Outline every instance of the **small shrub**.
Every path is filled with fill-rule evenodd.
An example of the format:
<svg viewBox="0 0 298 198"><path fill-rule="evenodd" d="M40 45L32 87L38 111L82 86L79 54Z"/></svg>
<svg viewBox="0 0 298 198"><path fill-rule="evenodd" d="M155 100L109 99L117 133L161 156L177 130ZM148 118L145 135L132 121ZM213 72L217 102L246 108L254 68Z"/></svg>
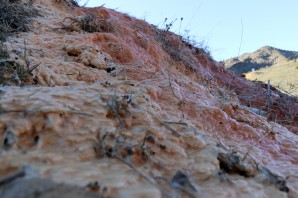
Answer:
<svg viewBox="0 0 298 198"><path fill-rule="evenodd" d="M2 42L0 42L0 86L11 85L15 85L22 86L26 84L32 84L33 82L32 71L40 65L38 65L30 66L30 63L27 58L26 53L26 45L24 42L25 46L24 53L25 54L21 55L21 59L11 59L9 53L10 53Z"/></svg>
<svg viewBox="0 0 298 198"><path fill-rule="evenodd" d="M171 33L167 30L160 30L158 31L157 32L155 38L161 45L162 49L167 52L174 61L182 61L182 59L180 51L180 46L178 42L175 42L171 39L172 33Z"/></svg>
<svg viewBox="0 0 298 198"><path fill-rule="evenodd" d="M204 40L200 41L196 41L198 40L193 36L190 36L188 30L186 30L184 35L182 35L182 41L186 46L190 48L194 48L196 52L197 53L201 53L203 52L207 53L210 57L211 51L210 53L210 49Z"/></svg>
<svg viewBox="0 0 298 198"><path fill-rule="evenodd" d="M23 67L21 67L21 65L13 61L3 60L0 63L0 84L1 86L6 85L21 84L21 79L23 77L22 72L23 74ZM19 73L21 76L21 78L20 79Z"/></svg>
<svg viewBox="0 0 298 198"><path fill-rule="evenodd" d="M207 47L201 48L204 44L204 42L199 43L194 41L190 42L190 37L186 38L177 35L169 31L175 21L170 22L172 23L166 24L165 24L165 28L161 29L156 28L155 39L156 41L160 43L161 47L171 58L174 62L178 62L184 65L184 67L191 71L197 72L198 70L198 66L201 60L198 56L198 55L202 55L203 59L207 58L211 61L212 61L212 57L211 59L208 49L207 51Z"/></svg>
<svg viewBox="0 0 298 198"><path fill-rule="evenodd" d="M79 21L79 23L82 29L83 30L90 33L95 32L111 32L112 30L112 26L108 23L106 19L101 19L94 17L96 16L90 15L84 15Z"/></svg>
<svg viewBox="0 0 298 198"><path fill-rule="evenodd" d="M7 37L17 33L29 31L33 16L34 17L39 16L39 14L37 10L32 6L32 1L29 1L29 3L24 3L20 0L0 0L0 40L4 42L7 38Z"/></svg>
<svg viewBox="0 0 298 198"><path fill-rule="evenodd" d="M113 31L113 27L112 26L107 20L108 19L101 19L89 14L85 14L87 15L72 18L70 17L65 18L63 22L67 22L68 19L71 22L66 25L67 24L62 23L62 29L69 31L77 31L82 30L90 33L97 32L111 32Z"/></svg>
<svg viewBox="0 0 298 198"><path fill-rule="evenodd" d="M22 65L18 62L10 60L3 60L1 61L0 62L0 86L11 85L15 85L22 86L26 84L31 84L33 81L31 72L35 69L38 65L28 68L24 65Z"/></svg>

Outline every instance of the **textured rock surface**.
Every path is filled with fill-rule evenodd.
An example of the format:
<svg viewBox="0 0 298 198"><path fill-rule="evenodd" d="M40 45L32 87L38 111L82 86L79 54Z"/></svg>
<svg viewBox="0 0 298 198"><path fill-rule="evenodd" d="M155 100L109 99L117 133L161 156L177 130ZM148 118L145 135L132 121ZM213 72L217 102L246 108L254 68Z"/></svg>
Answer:
<svg viewBox="0 0 298 198"><path fill-rule="evenodd" d="M10 198L34 198L36 197L47 198L53 197L70 198L68 197L81 198L87 197L92 198L97 198L101 197L96 194L97 193L90 192L86 189L81 188L81 190L79 187L62 184L56 184L46 179L35 178L33 179L18 180L4 187L0 190L0 195L1 197Z"/></svg>
<svg viewBox="0 0 298 198"><path fill-rule="evenodd" d="M33 72L36 85L22 87L10 86L0 87L0 137L2 144L0 152L0 181L4 181L0 188L0 193L8 197L16 197L15 191L28 192L32 197L36 190L41 193L40 197L66 196L89 197L167 197L298 197L298 178L298 137L295 133L295 126L287 128L254 113L246 108L242 108L236 93L226 89L230 87L237 87L244 92L246 88L253 88L259 91L263 89L246 80L233 76L216 63L204 52L181 44L183 55L178 61L173 61L174 54L169 54L156 39L156 29L145 22L103 7L95 8L78 8L54 1L36 0L34 5L42 12L43 16L35 19L33 31L12 37L7 43L9 50L24 50L25 38L29 61L32 65L40 64ZM74 25L63 19L83 16L85 14L91 14L108 23L112 28L100 28L105 31L89 33L80 29L64 29L62 24ZM28 174L8 180L24 165L31 165L36 171L35 175L28 178ZM168 47L176 47L171 42L179 41L178 37L169 33ZM41 184L29 192L26 188L35 184ZM272 173L267 172L259 167L267 167ZM276 183L286 183L282 188Z"/></svg>

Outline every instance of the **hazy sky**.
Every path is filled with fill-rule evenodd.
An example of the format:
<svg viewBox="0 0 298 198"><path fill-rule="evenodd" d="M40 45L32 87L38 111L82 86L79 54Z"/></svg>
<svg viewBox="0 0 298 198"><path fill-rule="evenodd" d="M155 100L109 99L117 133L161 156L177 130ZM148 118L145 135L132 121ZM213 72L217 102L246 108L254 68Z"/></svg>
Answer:
<svg viewBox="0 0 298 198"><path fill-rule="evenodd" d="M88 6L92 7L104 4L105 7L111 8L128 14L137 18L143 19L152 24L162 26L164 19L168 17L168 22L178 19L171 30L177 33L185 34L185 31L189 31L188 35L195 37L198 42L204 41L209 46L212 56L217 60L221 60L232 57L237 56L240 46L240 54L254 51L263 46L267 45L287 50L293 50L298 51L298 0L182 0L145 0L141 1L137 0L89 0ZM181 16L183 20L179 29ZM242 28L243 24L243 34L241 43Z"/></svg>

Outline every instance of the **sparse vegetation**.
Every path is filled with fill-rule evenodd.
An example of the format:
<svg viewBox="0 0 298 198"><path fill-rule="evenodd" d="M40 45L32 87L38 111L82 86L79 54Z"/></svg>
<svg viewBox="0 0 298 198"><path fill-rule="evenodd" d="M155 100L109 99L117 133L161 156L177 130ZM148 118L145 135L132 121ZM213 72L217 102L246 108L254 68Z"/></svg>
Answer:
<svg viewBox="0 0 298 198"><path fill-rule="evenodd" d="M209 51L206 49L208 49L204 44L204 42L199 43L194 40L189 36L178 36L172 32L170 30L173 24L176 20L173 21L167 24L167 17L164 22L165 27L160 29L156 29L155 39L160 43L162 48L171 58L174 62L179 62L183 64L184 66L192 71L197 71L198 63L199 65L198 59L193 56L203 54L209 56ZM182 22L183 18L181 18Z"/></svg>
<svg viewBox="0 0 298 198"><path fill-rule="evenodd" d="M61 29L69 31L78 31L82 30L89 33L98 32L112 32L113 30L113 26L106 20L108 19L100 19L90 14L88 14L78 17L66 17L62 23L62 27Z"/></svg>
<svg viewBox="0 0 298 198"><path fill-rule="evenodd" d="M187 174L179 170L175 174L170 180L161 176L155 176L151 174L145 173L139 170L146 164L151 163L158 167L165 169L167 168L154 159L156 154L153 147L158 147L163 152L168 152L166 146L159 142L155 136L146 133L144 137L141 141L136 144L134 144L126 140L126 138L120 134L105 133L102 137L98 132L97 141L92 144L95 154L96 158L100 159L106 157L115 159L126 165L143 179L150 184L158 188L165 197L172 197L170 196L173 192L175 194L179 192L185 193L190 197L197 197L193 194L198 191L196 187L197 185L191 181ZM163 186L159 185L160 180L166 183L170 188L169 190Z"/></svg>
<svg viewBox="0 0 298 198"><path fill-rule="evenodd" d="M156 184L152 178L139 171L135 166L137 164L136 162L143 164L149 160L150 155L154 155L154 153L150 153L145 143L148 142L148 136L146 135L141 143L135 145L131 145L125 141L125 138L120 135L118 136L111 134L106 133L101 138L99 133L97 136L97 141L93 143L93 148L95 152L97 158L107 157L116 159L127 165L144 179L151 184L157 187ZM133 160L135 158L136 161Z"/></svg>
<svg viewBox="0 0 298 198"><path fill-rule="evenodd" d="M129 110L129 108L133 102L131 95L117 96L114 95L114 96L109 99L107 103L107 104L109 111L107 116L110 117L115 117L118 121L121 128L130 126L129 122L129 118L131 118L131 113Z"/></svg>
<svg viewBox="0 0 298 198"><path fill-rule="evenodd" d="M2 42L1 44L0 57L0 84L1 86L6 85L17 85L22 86L26 84L31 84L33 83L32 72L33 70L39 66L40 65L37 65L31 66L30 63L27 58L27 53L26 44L24 41L24 51L22 56L21 54L21 59L19 60L14 59L10 59L9 54L10 53L6 48L6 44L5 46Z"/></svg>
<svg viewBox="0 0 298 198"><path fill-rule="evenodd" d="M198 41L194 36L190 35L189 30L185 30L185 32L182 36L182 42L187 46L190 48L194 48L196 52L204 52L208 54L210 57L211 52L209 47L205 41L204 40Z"/></svg>
<svg viewBox="0 0 298 198"><path fill-rule="evenodd" d="M245 93L238 89L235 90L241 103L249 107L253 107L258 109L262 112L265 112L268 118L268 120L276 122L280 124L297 126L298 116L298 106L297 104L298 98L294 96L278 91L275 87L271 87L271 90L274 91L275 98L270 95L271 100L268 105L268 94L266 89L262 92L257 92L253 89L249 90L247 89ZM260 87L267 89L267 84L265 84L260 82L256 82L256 87ZM276 97L277 93L280 97ZM269 112L267 111L269 106Z"/></svg>
<svg viewBox="0 0 298 198"><path fill-rule="evenodd" d="M26 2L28 3L23 3L23 1L19 0L1 0L0 3L0 41L4 41L10 36L17 33L29 31L32 22L32 18L38 16L39 16L39 12L32 5L32 1Z"/></svg>
<svg viewBox="0 0 298 198"><path fill-rule="evenodd" d="M165 24L165 26L165 28L157 30L155 39L161 43L161 47L169 54L174 61L181 61L182 59L180 51L181 46L181 40L174 40L173 36L175 35L170 31L170 30L172 26L175 21L173 21L168 24ZM167 17L164 22L164 23L166 23L167 19Z"/></svg>

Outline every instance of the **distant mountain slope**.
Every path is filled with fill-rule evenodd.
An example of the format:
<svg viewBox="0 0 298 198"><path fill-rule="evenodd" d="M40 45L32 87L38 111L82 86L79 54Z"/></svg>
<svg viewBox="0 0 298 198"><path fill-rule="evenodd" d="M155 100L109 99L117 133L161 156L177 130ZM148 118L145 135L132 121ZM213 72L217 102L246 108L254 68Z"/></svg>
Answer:
<svg viewBox="0 0 298 198"><path fill-rule="evenodd" d="M269 79L271 81L271 85L273 85L278 88L290 94L298 96L298 61L294 60L296 61L289 61L285 63L276 64L270 67L260 69L254 72L250 72L245 74L246 78L250 80L254 80L261 81L265 83L267 83Z"/></svg>
<svg viewBox="0 0 298 198"><path fill-rule="evenodd" d="M258 70L258 69L277 64L285 64L289 61L298 59L298 52L292 51L288 51L268 46L265 46L252 53L246 53L238 57L232 58L225 61L225 67L237 74L241 74L249 72L253 71L251 70L253 69Z"/></svg>

